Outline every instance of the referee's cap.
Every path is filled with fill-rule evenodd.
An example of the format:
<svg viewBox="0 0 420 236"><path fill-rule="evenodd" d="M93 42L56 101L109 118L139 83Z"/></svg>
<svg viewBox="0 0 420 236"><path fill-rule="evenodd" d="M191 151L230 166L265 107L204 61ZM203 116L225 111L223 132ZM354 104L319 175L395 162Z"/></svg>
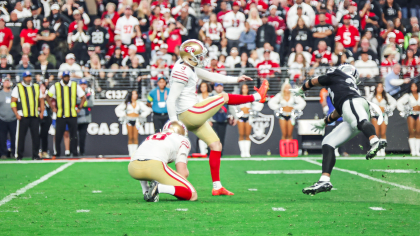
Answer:
<svg viewBox="0 0 420 236"><path fill-rule="evenodd" d="M62 75L63 77L68 76L70 76L70 71L63 71Z"/></svg>

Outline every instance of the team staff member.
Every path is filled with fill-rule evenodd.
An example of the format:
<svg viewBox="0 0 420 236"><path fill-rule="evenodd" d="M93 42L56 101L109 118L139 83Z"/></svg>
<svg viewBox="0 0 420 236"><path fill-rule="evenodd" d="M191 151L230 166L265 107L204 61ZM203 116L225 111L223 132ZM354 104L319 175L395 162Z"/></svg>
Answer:
<svg viewBox="0 0 420 236"><path fill-rule="evenodd" d="M13 156L15 152L15 143L14 143L16 132L16 123L17 125L16 117L13 111L10 107L11 103L11 88L12 84L9 78L5 77L7 78L3 78L3 90L0 90L0 155L1 159L9 158L8 153L6 142L7 142L7 136L9 133L11 140L11 152Z"/></svg>
<svg viewBox="0 0 420 236"><path fill-rule="evenodd" d="M39 146L39 118L43 120L44 106L44 99L40 95L40 89L39 84L32 84L32 76L30 71L25 71L22 75L23 81L16 86L12 91L11 106L18 121L17 126L18 131L17 132L18 136L16 138L17 145L16 149L17 151L15 155L17 160L21 160L23 156L26 134L29 128L30 129L32 142L32 160L39 160L38 152ZM40 106L40 113L38 116L38 109Z"/></svg>
<svg viewBox="0 0 420 236"><path fill-rule="evenodd" d="M157 84L159 86L150 91L148 95L147 102L147 106L151 107L153 111L153 120L155 131L155 133L160 132L168 119L169 119L167 111L166 102L169 92L169 88L166 88L167 82L167 78L163 76L159 78Z"/></svg>
<svg viewBox="0 0 420 236"><path fill-rule="evenodd" d="M57 82L52 86L51 86L47 95L47 99L48 103L52 109L57 115L56 123L55 152L54 156L61 156L60 147L63 136L67 124L69 129L70 137L70 150L73 156L78 156L77 149L77 115L83 108L83 104L85 103L86 99L85 93L81 87L74 81L70 81L70 71L63 71L62 78L61 82ZM77 100L77 96L81 100L76 110ZM51 103L51 98L56 98L56 103L54 104Z"/></svg>
<svg viewBox="0 0 420 236"><path fill-rule="evenodd" d="M78 114L77 118L78 128L79 148L80 154L82 157L85 153L85 143L88 125L92 122L91 108L94 106L94 95L93 97L91 93L86 93L87 86L88 88L86 79L80 79L79 84L82 89L86 94L86 100L81 110ZM79 97L77 100L77 104L80 104L81 100Z"/></svg>

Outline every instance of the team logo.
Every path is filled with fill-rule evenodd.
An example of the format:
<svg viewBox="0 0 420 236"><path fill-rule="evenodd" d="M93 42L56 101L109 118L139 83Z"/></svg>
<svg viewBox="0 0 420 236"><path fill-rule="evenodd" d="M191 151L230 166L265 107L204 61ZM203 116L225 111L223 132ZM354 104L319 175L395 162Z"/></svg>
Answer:
<svg viewBox="0 0 420 236"><path fill-rule="evenodd" d="M250 138L253 142L257 144L261 144L267 141L271 135L273 130L274 124L274 115L268 115L260 113L255 117L251 116L250 117L249 122L252 127L252 131L253 131L250 136Z"/></svg>
<svg viewBox="0 0 420 236"><path fill-rule="evenodd" d="M195 49L193 47L189 46L188 46L184 48L184 51L190 53L195 52Z"/></svg>

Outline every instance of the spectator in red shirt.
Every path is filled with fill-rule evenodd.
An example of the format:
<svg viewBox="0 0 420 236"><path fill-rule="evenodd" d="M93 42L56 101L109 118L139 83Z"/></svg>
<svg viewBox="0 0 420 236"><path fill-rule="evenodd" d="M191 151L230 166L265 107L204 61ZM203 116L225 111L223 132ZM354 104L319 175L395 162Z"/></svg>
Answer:
<svg viewBox="0 0 420 236"><path fill-rule="evenodd" d="M367 23L370 23L378 27L379 27L378 22L379 21L373 21L373 20L369 18L377 16L372 12L371 11L371 5L370 1L366 1L364 8L361 10L359 14L361 19L361 29L364 30Z"/></svg>
<svg viewBox="0 0 420 236"><path fill-rule="evenodd" d="M7 46L9 51L11 50L13 43L14 36L10 28L5 27L5 21L4 16L0 16L0 35L2 35L2 37L0 37L0 46L4 45Z"/></svg>
<svg viewBox="0 0 420 236"><path fill-rule="evenodd" d="M211 60L209 65L208 65L204 68L208 70L211 72L217 73L221 74L226 75L226 72L225 67L222 62L219 62L217 57L215 56L211 56L210 59Z"/></svg>
<svg viewBox="0 0 420 236"><path fill-rule="evenodd" d="M165 39L163 34L164 34L163 30L164 30L162 25L160 24L159 20L155 20L152 22L152 26L150 31L149 32L149 38L151 42L151 47L152 51L156 50L155 48L160 46L164 41Z"/></svg>
<svg viewBox="0 0 420 236"><path fill-rule="evenodd" d="M342 27L338 28L335 39L336 42L341 42L346 49L353 50L354 54L357 50L357 45L360 40L360 37L358 29L350 24L351 15L345 15L343 18L343 23L344 23Z"/></svg>
<svg viewBox="0 0 420 236"><path fill-rule="evenodd" d="M217 21L222 24L223 24L223 18L226 13L230 12L230 10L227 10L227 5L226 1L222 1L221 3L220 1L220 10L217 14Z"/></svg>
<svg viewBox="0 0 420 236"><path fill-rule="evenodd" d="M279 72L280 66L280 65L270 60L270 55L271 51L269 50L265 50L264 53L264 61L261 62L256 65L256 67L258 70L259 79L265 79L272 78L275 76L275 72Z"/></svg>
<svg viewBox="0 0 420 236"><path fill-rule="evenodd" d="M36 44L37 41L36 38L38 30L34 28L33 22L32 20L28 20L26 25L26 29L23 29L20 34L21 41L21 45L25 44L23 43L28 43L32 46Z"/></svg>
<svg viewBox="0 0 420 236"><path fill-rule="evenodd" d="M115 45L111 45L108 49L106 56L108 58L109 58L113 55L116 48L120 48L121 49L121 53L122 57L124 57L128 55L128 48L127 46L122 44L121 37L122 36L117 35L116 34L114 38L115 42Z"/></svg>
<svg viewBox="0 0 420 236"><path fill-rule="evenodd" d="M69 34L67 35L71 36L73 32L73 31L77 30L78 26L78 22L81 21L83 22L84 26L83 25L83 30L87 31L88 29L86 22L82 19L81 14L79 10L74 10L73 12L73 16L74 20L69 26L68 32Z"/></svg>
<svg viewBox="0 0 420 236"><path fill-rule="evenodd" d="M262 0L250 0L247 4L244 10L245 15L246 13L247 15L251 8L251 4L253 4L254 3L256 8L257 8L259 12L264 13L267 11L268 7L267 3L266 3Z"/></svg>
<svg viewBox="0 0 420 236"><path fill-rule="evenodd" d="M106 5L106 12L104 12L101 18L102 20L102 26L106 29L108 30L109 36L109 40L108 42L109 44L113 44L114 43L114 39L115 33L114 34L116 24L119 18L119 15L116 11L115 13L116 6L114 3L110 2Z"/></svg>
<svg viewBox="0 0 420 236"><path fill-rule="evenodd" d="M397 54L396 50L390 47L389 47L384 50L383 55L385 58L386 59L382 61L381 66L381 72L383 77L384 77L392 70L392 66L396 64L397 63L394 59L395 55Z"/></svg>
<svg viewBox="0 0 420 236"><path fill-rule="evenodd" d="M182 35L187 35L188 31L186 29L181 23L177 21L176 23L171 22L169 23L167 28L163 35L163 36L166 40L166 44L168 45L168 53L174 54L175 50L176 47L181 45L182 41Z"/></svg>
<svg viewBox="0 0 420 236"><path fill-rule="evenodd" d="M394 24L392 21L388 21L387 28L381 31L380 34L380 35L384 41L384 44L386 44L388 43L387 38L388 38L388 34L392 32L395 33L396 37L396 43L400 44L404 43L404 34L400 31L396 29L395 28Z"/></svg>
<svg viewBox="0 0 420 236"><path fill-rule="evenodd" d="M316 57L317 55L321 55L321 58L325 58L329 64L332 64L332 56L331 52L327 50L327 45L325 41L324 40L320 40L318 44L318 50L315 50L312 55L311 64L312 66L316 61Z"/></svg>
<svg viewBox="0 0 420 236"><path fill-rule="evenodd" d="M160 6L156 6L153 11L153 15L150 16L149 21L153 23L155 20L159 23L157 23L157 27L165 27L167 22L165 20L161 11L161 10Z"/></svg>
<svg viewBox="0 0 420 236"><path fill-rule="evenodd" d="M277 36L275 48L276 50L274 51L279 52L280 50L280 46L282 42L282 37L284 34L284 30L286 29L286 25L284 20L282 17L278 16L277 15L277 6L273 5L269 8L270 15L268 17L268 24L272 25L275 29L275 32Z"/></svg>
<svg viewBox="0 0 420 236"><path fill-rule="evenodd" d="M405 60L404 58L401 62L402 67L403 65L403 73L405 77L407 77L411 78L417 76L418 72L417 68L416 68L419 63L418 62L419 58L415 58L413 50L409 49L406 51Z"/></svg>

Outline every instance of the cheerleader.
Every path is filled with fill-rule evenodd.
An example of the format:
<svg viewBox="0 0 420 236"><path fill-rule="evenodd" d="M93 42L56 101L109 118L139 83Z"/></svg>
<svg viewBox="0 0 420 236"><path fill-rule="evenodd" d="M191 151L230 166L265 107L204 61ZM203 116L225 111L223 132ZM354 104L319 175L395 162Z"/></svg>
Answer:
<svg viewBox="0 0 420 236"><path fill-rule="evenodd" d="M377 105L381 108L383 117L384 117L384 122L380 125L378 125L377 120L378 120L378 116L374 116L371 118L371 122L374 126L377 134L381 141L386 141L386 132L388 121L388 115L390 115L395 108L397 103L395 99L387 93L385 92L384 88L383 83L378 83L376 87L375 88L373 96L369 99L369 101ZM383 149L378 152L377 156L385 156L385 149Z"/></svg>
<svg viewBox="0 0 420 236"><path fill-rule="evenodd" d="M306 104L305 100L303 98L291 95L289 90L291 89L290 83L286 82L281 86L281 91L268 101L268 105L272 110L276 111L280 111L280 117L279 121L282 134L282 139L293 139L293 131L295 123L295 117L293 113L293 110L301 111L305 108Z"/></svg>
<svg viewBox="0 0 420 236"><path fill-rule="evenodd" d="M202 81L198 87L199 89L197 96L198 102L200 102L206 99L210 96L211 96L212 89L211 88L207 83L203 81L203 83ZM198 145L200 150L200 154L207 154L208 148L207 144L202 140L199 139L198 141Z"/></svg>
<svg viewBox="0 0 420 236"><path fill-rule="evenodd" d="M251 157L250 150L251 146L251 142L249 137L251 133L252 129L251 125L250 125L248 120L251 107L251 103L245 103L247 104L242 104L237 106L240 116L238 124L239 141L238 142L241 154L241 157ZM249 90L248 85L244 83L241 87L240 94L243 95L249 95Z"/></svg>
<svg viewBox="0 0 420 236"><path fill-rule="evenodd" d="M418 87L416 83L412 82L410 88L410 92L403 95L397 102L397 109L401 112L401 116L407 117L407 120L409 135L408 141L412 156L419 156L420 146L420 122L419 118L420 110L420 95Z"/></svg>
<svg viewBox="0 0 420 236"><path fill-rule="evenodd" d="M128 149L130 157L137 149L138 145L138 131L137 126L142 122L141 119L144 120L152 111L152 109L146 106L142 101L138 100L138 95L137 91L132 91L128 93L128 94L124 102L117 106L115 109L116 116L120 118L120 121L127 126L128 140Z"/></svg>

